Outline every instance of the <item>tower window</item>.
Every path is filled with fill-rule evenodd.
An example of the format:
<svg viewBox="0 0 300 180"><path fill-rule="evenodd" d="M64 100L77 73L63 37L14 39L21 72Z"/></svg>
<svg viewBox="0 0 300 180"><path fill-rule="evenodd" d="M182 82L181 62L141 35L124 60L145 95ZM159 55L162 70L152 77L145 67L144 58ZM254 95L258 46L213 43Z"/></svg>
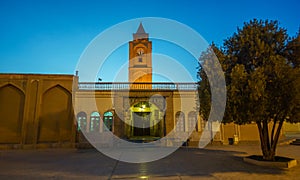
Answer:
<svg viewBox="0 0 300 180"><path fill-rule="evenodd" d="M139 61L140 62L142 62L142 58L140 56Z"/></svg>

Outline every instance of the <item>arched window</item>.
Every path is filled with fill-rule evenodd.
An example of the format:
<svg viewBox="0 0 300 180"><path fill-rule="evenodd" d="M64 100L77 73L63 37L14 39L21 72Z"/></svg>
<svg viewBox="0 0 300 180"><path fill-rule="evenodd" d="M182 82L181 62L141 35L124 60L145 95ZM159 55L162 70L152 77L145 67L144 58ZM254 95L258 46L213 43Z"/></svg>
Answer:
<svg viewBox="0 0 300 180"><path fill-rule="evenodd" d="M183 112L179 111L175 114L175 118L176 130L178 132L184 132L185 130L185 114Z"/></svg>
<svg viewBox="0 0 300 180"><path fill-rule="evenodd" d="M90 122L90 132L99 132L100 128L100 114L97 112L93 112L91 113Z"/></svg>
<svg viewBox="0 0 300 180"><path fill-rule="evenodd" d="M112 131L113 125L113 113L109 111L105 112L104 115L103 122L104 126L103 130L106 131Z"/></svg>
<svg viewBox="0 0 300 180"><path fill-rule="evenodd" d="M87 119L87 114L84 112L82 111L78 113L77 116L77 130L80 131L80 130L82 131L86 131Z"/></svg>
<svg viewBox="0 0 300 180"><path fill-rule="evenodd" d="M197 130L195 131L198 131L197 118L197 113L195 111L191 111L190 113L189 111L188 118L188 130L191 131L195 129Z"/></svg>

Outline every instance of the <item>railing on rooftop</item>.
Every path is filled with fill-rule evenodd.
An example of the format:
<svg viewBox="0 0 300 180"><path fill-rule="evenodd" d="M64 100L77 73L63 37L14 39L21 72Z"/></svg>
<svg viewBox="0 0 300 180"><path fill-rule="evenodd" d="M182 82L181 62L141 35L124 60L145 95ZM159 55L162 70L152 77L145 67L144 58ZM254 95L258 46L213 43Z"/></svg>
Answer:
<svg viewBox="0 0 300 180"><path fill-rule="evenodd" d="M197 90L199 84L195 83L173 83L165 82L145 83L137 83L117 82L79 82L78 85L78 89L81 90L131 90L188 90L192 91Z"/></svg>

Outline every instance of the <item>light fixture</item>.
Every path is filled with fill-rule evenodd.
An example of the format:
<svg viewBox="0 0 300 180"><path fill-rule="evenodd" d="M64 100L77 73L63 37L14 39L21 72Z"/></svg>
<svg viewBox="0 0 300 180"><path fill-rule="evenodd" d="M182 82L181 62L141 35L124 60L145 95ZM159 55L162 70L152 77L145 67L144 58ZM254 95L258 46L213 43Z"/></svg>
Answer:
<svg viewBox="0 0 300 180"><path fill-rule="evenodd" d="M143 179L148 179L150 177L146 176L141 176L138 178Z"/></svg>

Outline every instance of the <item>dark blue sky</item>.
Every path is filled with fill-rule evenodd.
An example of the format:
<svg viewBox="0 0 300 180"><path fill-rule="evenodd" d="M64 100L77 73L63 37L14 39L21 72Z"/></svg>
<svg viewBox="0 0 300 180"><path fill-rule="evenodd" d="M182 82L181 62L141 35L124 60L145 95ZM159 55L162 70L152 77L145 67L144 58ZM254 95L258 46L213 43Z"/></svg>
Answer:
<svg viewBox="0 0 300 180"><path fill-rule="evenodd" d="M109 27L126 20L142 17L160 17L172 19L188 25L204 37L209 43L213 41L219 45L222 44L223 40L230 36L235 32L237 27L241 27L244 22L254 18L263 19L278 20L281 26L288 30L289 35L294 36L299 29L300 21L300 15L299 10L300 4L298 0L275 1L263 1L259 0L245 1L225 1L175 0L127 1L123 0L117 1L113 0L99 1L61 1L57 0L33 1L4 0L0 2L0 19L1 23L0 34L0 73L47 73L74 74L77 62L82 52L93 38ZM128 59L128 54L124 54L124 59ZM108 76L103 78L109 80Z"/></svg>

